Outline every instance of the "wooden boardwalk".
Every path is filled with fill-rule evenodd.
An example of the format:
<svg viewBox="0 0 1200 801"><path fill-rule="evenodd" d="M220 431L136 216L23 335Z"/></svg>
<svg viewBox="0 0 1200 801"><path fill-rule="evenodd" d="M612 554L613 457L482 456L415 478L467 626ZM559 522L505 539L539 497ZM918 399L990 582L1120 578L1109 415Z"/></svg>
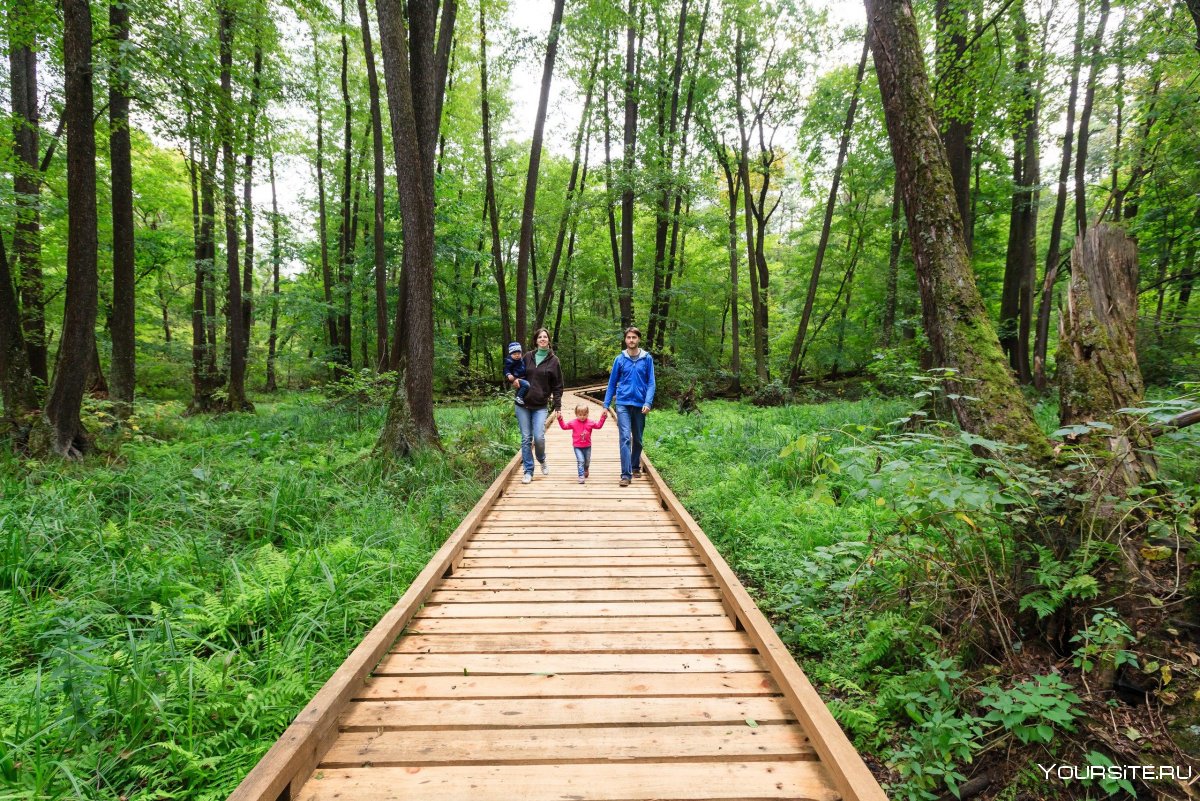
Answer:
<svg viewBox="0 0 1200 801"><path fill-rule="evenodd" d="M549 801L553 799L884 799L884 794L744 589L652 467L629 487L620 488L616 420L594 434L592 469L587 485L578 485L570 435L553 422L546 434L550 474L523 486L518 459L509 465L394 609L381 621L233 794L235 801L398 799ZM563 404L569 413L579 398L568 392Z"/></svg>

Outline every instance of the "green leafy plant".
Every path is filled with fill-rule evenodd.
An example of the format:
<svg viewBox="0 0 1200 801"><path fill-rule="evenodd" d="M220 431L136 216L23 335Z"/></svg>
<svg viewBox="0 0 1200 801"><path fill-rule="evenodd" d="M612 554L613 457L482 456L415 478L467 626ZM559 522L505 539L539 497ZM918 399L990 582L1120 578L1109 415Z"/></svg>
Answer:
<svg viewBox="0 0 1200 801"><path fill-rule="evenodd" d="M1082 701L1058 674L1038 675L1033 680L1020 682L1007 690L993 685L982 688L983 696L980 705L990 711L983 717L983 721L999 724L1004 730L1012 732L1022 743L1051 743L1056 727L1068 731L1074 730L1074 721L1080 713L1076 706Z"/></svg>

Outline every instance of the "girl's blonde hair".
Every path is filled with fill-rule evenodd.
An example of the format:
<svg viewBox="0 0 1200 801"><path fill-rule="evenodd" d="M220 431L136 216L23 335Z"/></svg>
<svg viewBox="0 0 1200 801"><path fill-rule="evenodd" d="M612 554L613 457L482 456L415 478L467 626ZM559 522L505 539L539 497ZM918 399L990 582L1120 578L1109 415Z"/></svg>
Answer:
<svg viewBox="0 0 1200 801"><path fill-rule="evenodd" d="M588 414L590 407L586 404L581 403L575 407L575 411L576 415L583 414L586 416Z"/></svg>

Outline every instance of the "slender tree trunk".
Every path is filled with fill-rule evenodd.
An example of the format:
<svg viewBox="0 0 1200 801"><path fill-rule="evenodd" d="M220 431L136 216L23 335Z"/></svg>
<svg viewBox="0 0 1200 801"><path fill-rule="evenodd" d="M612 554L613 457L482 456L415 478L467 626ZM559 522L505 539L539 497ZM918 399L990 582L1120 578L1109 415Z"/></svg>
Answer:
<svg viewBox="0 0 1200 801"><path fill-rule="evenodd" d="M972 230L970 179L972 164L971 146L974 111L969 78L963 74L969 69L965 62L967 49L967 27L970 22L969 3L964 0L936 0L935 12L937 31L936 49L939 95L944 95L946 99L938 98L943 118L942 139L948 158L957 206L962 220L968 253L972 250Z"/></svg>
<svg viewBox="0 0 1200 801"><path fill-rule="evenodd" d="M1200 0L1184 0L1186 6L1190 13L1197 31L1197 38L1193 46L1200 52Z"/></svg>
<svg viewBox="0 0 1200 801"><path fill-rule="evenodd" d="M606 46L604 54L604 67L603 78L604 84L603 103L604 141L606 211L614 276L614 287L619 295L621 294L622 280L620 248L618 240L613 187L611 146L611 119L609 99L609 54ZM627 311L623 302L620 307L622 320L633 318L631 311Z"/></svg>
<svg viewBox="0 0 1200 801"><path fill-rule="evenodd" d="M253 283L255 250L253 200L253 184L256 141L256 129L261 103L261 87L263 63L262 32L256 25L254 32L255 39L253 62L252 84L247 119L243 173L243 207L245 246L244 263L242 277L242 320L245 351L248 355L253 321Z"/></svg>
<svg viewBox="0 0 1200 801"><path fill-rule="evenodd" d="M689 131L695 96L696 74L700 67L704 40L710 8L710 1L706 0L702 16L689 80L680 147L680 166L686 165L688 153ZM670 243L660 316L664 320L669 320L673 278L677 256L680 252L678 245L681 225L681 213L685 191L676 185L674 193L674 207L671 216L671 228ZM664 346L665 326L659 328L659 339L650 346L661 353Z"/></svg>
<svg viewBox="0 0 1200 801"><path fill-rule="evenodd" d="M62 335L54 378L45 410L45 420L50 429L50 449L67 458L79 458L90 444L80 418L81 407L94 338L97 303L97 255L96 154L93 124L93 96L92 23L88 0L63 0L64 45L64 118L67 129L67 205L68 217L66 294Z"/></svg>
<svg viewBox="0 0 1200 801"><path fill-rule="evenodd" d="M1086 186L1085 174L1090 133L1089 128L1098 75L1101 68L1104 35L1110 8L1110 0L1100 0L1100 16L1092 44L1092 56L1081 115L1075 166L1075 208L1077 235L1085 232L1087 227Z"/></svg>
<svg viewBox="0 0 1200 801"><path fill-rule="evenodd" d="M33 378L29 369L28 356L21 327L17 296L12 279L9 262L0 236L0 398L3 402L4 419L8 424L25 427L24 419L38 408L38 400Z"/></svg>
<svg viewBox="0 0 1200 801"><path fill-rule="evenodd" d="M38 85L34 30L33 5L15 2L8 9L11 98L14 121L14 169L15 221L13 239L13 259L17 275L23 338L28 356L27 360L32 376L44 385L49 382L45 328L45 306L41 265L40 224L39 115ZM36 382L33 390L41 394Z"/></svg>
<svg viewBox="0 0 1200 801"><path fill-rule="evenodd" d="M119 420L125 420L131 412L134 396L136 348L135 341L135 288L134 233L128 77L129 66L123 54L130 32L129 6L121 0L116 0L109 3L109 24L115 44L110 63L109 97L113 272L112 351L111 371L114 412Z"/></svg>
<svg viewBox="0 0 1200 801"><path fill-rule="evenodd" d="M529 266L533 244L535 207L545 121L563 14L564 0L555 0L548 38L527 173L518 248L516 297L516 339L522 342L526 341L528 324Z"/></svg>
<svg viewBox="0 0 1200 801"><path fill-rule="evenodd" d="M641 26L635 24L637 6L635 0L629 0L627 14L624 105L623 154L622 176L620 266L618 289L623 329L633 324L634 315L632 303L634 250L633 243L634 209L634 173L637 123L640 95L638 86L639 76L637 66L640 61L635 44L640 41L639 30Z"/></svg>
<svg viewBox="0 0 1200 801"><path fill-rule="evenodd" d="M1015 37L1016 47L1015 74L1018 84L1014 106L1020 113L1020 123L1013 137L1013 164L1014 188L1011 205L1008 245L1001 302L999 333L1001 345L1021 383L1026 384L1033 382L1029 361L1029 324L1031 314L1036 218L1035 191L1040 179L1037 163L1037 121L1038 101L1035 96L1028 39L1028 28L1023 3L1018 0L1016 6Z"/></svg>
<svg viewBox="0 0 1200 801"><path fill-rule="evenodd" d="M946 155L938 133L914 16L908 0L866 0L868 23L872 31L872 49L882 97L892 154L904 199L909 234L923 306L926 331L936 365L958 371L946 381L952 394L978 397L978 401L950 397L950 404L963 430L993 440L1025 445L1032 459L1048 457L1048 445L1009 370L974 281Z"/></svg>
<svg viewBox="0 0 1200 801"><path fill-rule="evenodd" d="M376 363L378 372L387 371L389 358L387 295L387 272L385 242L385 189L386 181L380 93L366 0L357 0L367 72L370 102L373 160L373 181L374 219L373 226L376 332Z"/></svg>
<svg viewBox="0 0 1200 801"><path fill-rule="evenodd" d="M830 189L827 199L821 231L796 338L789 359L790 368L789 385L795 386L803 372L800 356L805 350L805 340L814 305L824 258L830 236L833 216L837 201L842 171L847 155L868 55L870 31L864 43L856 75L855 83L839 143L839 148ZM893 311L894 315L894 291L893 287Z"/></svg>
<svg viewBox="0 0 1200 801"><path fill-rule="evenodd" d="M272 208L271 223L272 243L271 247L272 269L272 289L265 391L270 392L277 392L276 362L277 354L277 335L279 311L281 254L280 219L278 208L274 164L274 150L272 146L268 152Z"/></svg>
<svg viewBox="0 0 1200 801"><path fill-rule="evenodd" d="M437 120L433 121L432 136L420 137L417 111L432 109L437 78L431 70L410 70L408 35L396 0L376 0L401 211L404 246L404 304L397 313L406 319L404 342L406 351L402 374L391 399L377 448L388 456L401 457L422 446L438 446L439 440L433 413L433 329L434 195L432 185L432 151L436 142ZM433 47L433 28L423 24L414 26L412 54L428 53ZM409 11L414 20L423 17L423 1L409 0Z"/></svg>
<svg viewBox="0 0 1200 801"><path fill-rule="evenodd" d="M742 26L740 18L737 27L734 58L735 62L735 107L739 130L738 170L742 189L745 218L745 234L751 295L751 315L753 335L753 349L757 379L760 384L764 384L769 380L765 356L765 333L761 327L759 284L755 261L754 234L754 220L748 162L749 141L745 121L745 111L743 105L743 86L745 74L745 47Z"/></svg>
<svg viewBox="0 0 1200 801"><path fill-rule="evenodd" d="M318 229L325 308L324 313L330 347L336 357L340 347L332 287L333 283L329 257L327 215L324 169L323 106L322 100L321 83L323 76L320 61L320 52L315 21L312 28L314 51L314 64L313 87L316 111L316 167L318 198Z"/></svg>
<svg viewBox="0 0 1200 801"><path fill-rule="evenodd" d="M738 314L738 236L737 232L738 200L740 185L740 173L730 168L727 151L722 144L720 163L726 180L728 203L728 238L727 243L729 260L730 282L729 304L731 317L730 321L731 341L731 366L732 380L730 391L736 396L741 396L741 380L740 332Z"/></svg>
<svg viewBox="0 0 1200 801"><path fill-rule="evenodd" d="M1077 100L1079 75L1082 58L1082 46L1086 15L1086 2L1078 0L1077 22L1074 44L1070 87L1066 109L1066 122L1056 197L1056 202L1043 276L1034 347L1034 385L1040 391L1044 391L1048 384L1046 373L1046 362L1053 291L1060 267L1062 230L1064 221L1067 195L1067 179L1070 173L1074 135L1075 106Z"/></svg>
<svg viewBox="0 0 1200 801"><path fill-rule="evenodd" d="M346 34L346 1L340 0L341 34L340 38L341 56L340 86L342 95L344 120L343 129L343 159L340 218L338 241L337 296L336 300L338 309L337 319L339 348L334 360L342 367L347 369L351 363L352 343L350 334L351 324L350 314L351 290L348 274L348 262L353 243L350 235L352 210L351 203L353 146L352 123L352 111L348 81L348 38Z"/></svg>
<svg viewBox="0 0 1200 801"><path fill-rule="evenodd" d="M245 395L246 340L242 328L242 307L240 262L238 257L239 239L235 186L237 167L233 149L232 117L234 106L232 91L232 59L234 10L223 2L218 9L218 36L220 47L221 117L219 123L223 168L224 212L226 241L228 340L230 357L227 408L232 411L253 410Z"/></svg>
<svg viewBox="0 0 1200 801"><path fill-rule="evenodd" d="M890 228L891 241L889 255L889 263L886 286L884 310L882 319L883 337L883 347L888 349L891 345L895 326L900 253L902 244L902 235L900 223L902 202L898 176L894 181Z"/></svg>
<svg viewBox="0 0 1200 801"><path fill-rule="evenodd" d="M660 168L662 184L656 210L655 250L654 257L654 278L648 320L647 341L652 348L663 339L662 303L665 281L667 246L671 223L672 200L675 194L674 161L675 140L678 126L678 114L683 72L684 45L688 14L688 0L681 0L674 52L674 59L670 76L671 93L669 111L664 120L662 103L658 103L660 135L659 149L661 158ZM664 122L666 128L664 137L662 131Z"/></svg>
<svg viewBox="0 0 1200 801"><path fill-rule="evenodd" d="M574 219L577 197L582 196L583 189L576 187L580 169L581 157L585 135L590 131L590 116L594 82L590 80L586 93L584 105L575 139L573 160L560 218L554 249L540 301L535 303L535 328L542 328L548 313L570 221ZM598 64L598 51L587 74L594 75ZM583 168L586 172L586 161Z"/></svg>
<svg viewBox="0 0 1200 801"><path fill-rule="evenodd" d="M480 8L480 92L485 174L485 199L490 227L493 270L497 285L502 339L506 347L512 336L506 282L506 274L499 225L499 217L495 193L495 183L490 128L490 111L488 91L487 48L485 9L481 1Z"/></svg>

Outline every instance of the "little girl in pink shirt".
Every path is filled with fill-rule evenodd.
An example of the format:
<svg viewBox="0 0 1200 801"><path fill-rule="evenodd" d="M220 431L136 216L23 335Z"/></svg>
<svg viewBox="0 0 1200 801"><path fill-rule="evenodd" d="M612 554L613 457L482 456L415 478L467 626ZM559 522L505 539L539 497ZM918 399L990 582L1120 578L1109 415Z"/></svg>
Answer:
<svg viewBox="0 0 1200 801"><path fill-rule="evenodd" d="M607 410L603 411L598 422L594 422L588 419L589 413L589 406L585 404L578 404L575 409L575 418L567 423L560 414L556 415L561 429L571 431L574 450L577 459L578 473L578 484L584 484L589 472L591 449L591 434L592 430L601 428L607 418Z"/></svg>

